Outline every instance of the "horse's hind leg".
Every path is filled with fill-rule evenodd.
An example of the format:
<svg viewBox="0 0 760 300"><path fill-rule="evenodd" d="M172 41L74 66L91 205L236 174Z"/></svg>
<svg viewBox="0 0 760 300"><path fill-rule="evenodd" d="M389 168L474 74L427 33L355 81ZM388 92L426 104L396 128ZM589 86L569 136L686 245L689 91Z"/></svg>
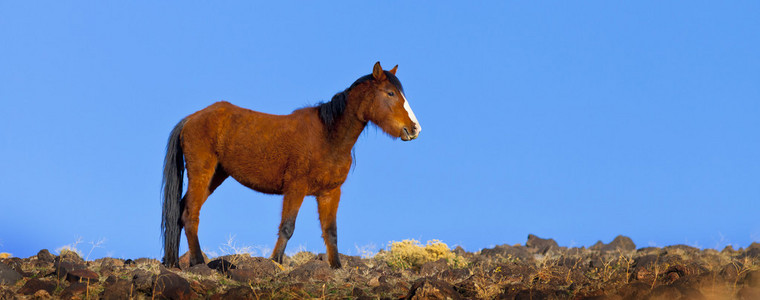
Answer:
<svg viewBox="0 0 760 300"><path fill-rule="evenodd" d="M306 194L298 191L289 191L284 193L283 202L283 206L281 223L279 227L279 236L272 254L271 259L276 262L282 264L284 251L288 241L291 237L294 231L296 218L301 205Z"/></svg>
<svg viewBox="0 0 760 300"><path fill-rule="evenodd" d="M205 262L199 244L198 235L199 214L202 206L210 194L228 177L227 173L217 165L216 158L208 157L204 162L192 161L197 163L192 165L188 162L188 190L183 200L184 204L182 219L184 226L190 254L190 266Z"/></svg>
<svg viewBox="0 0 760 300"><path fill-rule="evenodd" d="M322 234L327 250L329 265L333 268L340 268L341 266L337 248L337 234L336 215L341 193L340 187L317 196L319 217L323 234Z"/></svg>

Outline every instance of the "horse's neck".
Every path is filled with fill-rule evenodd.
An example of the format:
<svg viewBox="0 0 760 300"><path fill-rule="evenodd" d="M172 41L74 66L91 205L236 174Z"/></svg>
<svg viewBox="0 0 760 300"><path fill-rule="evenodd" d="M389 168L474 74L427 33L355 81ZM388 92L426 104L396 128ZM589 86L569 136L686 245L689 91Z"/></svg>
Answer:
<svg viewBox="0 0 760 300"><path fill-rule="evenodd" d="M346 109L341 117L335 123L328 134L328 140L334 150L340 153L350 153L367 123L358 119L357 114L358 106L356 102L349 98Z"/></svg>

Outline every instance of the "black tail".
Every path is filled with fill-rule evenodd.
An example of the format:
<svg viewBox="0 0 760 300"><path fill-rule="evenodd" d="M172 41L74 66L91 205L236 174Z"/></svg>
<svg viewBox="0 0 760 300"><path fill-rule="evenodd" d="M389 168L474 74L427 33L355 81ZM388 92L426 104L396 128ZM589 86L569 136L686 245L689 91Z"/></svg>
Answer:
<svg viewBox="0 0 760 300"><path fill-rule="evenodd" d="M168 267L178 266L178 257L180 237L182 227L181 218L182 209L180 204L182 195L184 170L185 171L183 150L181 144L180 134L187 119L182 119L174 128L171 132L168 140L166 154L164 161L164 165L162 185L163 189L163 205L162 222L161 222L164 252L163 263Z"/></svg>

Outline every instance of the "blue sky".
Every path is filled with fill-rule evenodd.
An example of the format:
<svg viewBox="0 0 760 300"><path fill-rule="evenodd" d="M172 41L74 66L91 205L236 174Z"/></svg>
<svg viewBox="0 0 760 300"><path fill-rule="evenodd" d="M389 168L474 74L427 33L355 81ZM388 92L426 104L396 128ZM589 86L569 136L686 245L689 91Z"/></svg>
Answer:
<svg viewBox="0 0 760 300"><path fill-rule="evenodd" d="M25 258L44 248L52 250L82 238L79 247L88 253L91 241L106 240L90 257L160 257L160 189L162 161L169 132L179 119L221 99L262 112L281 114L328 99L370 71L376 60L388 69L399 64L398 75L424 131L415 142L394 141L374 127L368 127L356 146L357 165L345 184L338 216L339 250L346 254L358 254L357 247L383 248L388 241L412 238L424 241L436 239L474 251L495 245L524 243L528 234L553 238L564 246L588 246L622 234L631 237L639 247L681 244L703 247L745 246L760 239L760 37L760 3L748 1L714 3L709 1L565 2L500 1L469 4L454 2L346 2L328 5L314 2L253 3L246 1L175 3L144 1L116 2L2 1L0 9L0 249ZM204 204L199 231L202 249L216 252L232 234L238 246L274 247L281 206L280 197L256 193L229 179ZM324 252L314 199L305 199L287 253L300 249Z"/></svg>

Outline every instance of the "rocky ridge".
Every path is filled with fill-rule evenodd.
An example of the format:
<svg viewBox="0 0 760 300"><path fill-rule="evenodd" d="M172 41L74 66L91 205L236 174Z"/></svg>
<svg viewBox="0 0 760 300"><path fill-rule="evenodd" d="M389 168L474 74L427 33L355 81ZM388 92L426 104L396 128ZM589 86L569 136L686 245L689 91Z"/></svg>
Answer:
<svg viewBox="0 0 760 300"><path fill-rule="evenodd" d="M0 258L0 299L293 299L314 298L337 299L677 299L760 299L760 244L755 243L744 249L735 250L729 246L722 250L700 249L684 245L637 248L630 238L620 236L607 244L600 242L588 248L561 247L553 240L530 235L524 245L502 245L472 253L459 248L451 251L468 263L454 266L446 258L404 268L395 268L382 259L383 255L367 258L342 255L343 269L329 269L325 255L302 252L286 259L282 266L268 259L245 254L223 256L208 260L208 264L189 267L184 255L179 268L166 269L158 260L146 258L128 259L103 258L87 262L70 250L57 256L46 250L27 258Z"/></svg>

